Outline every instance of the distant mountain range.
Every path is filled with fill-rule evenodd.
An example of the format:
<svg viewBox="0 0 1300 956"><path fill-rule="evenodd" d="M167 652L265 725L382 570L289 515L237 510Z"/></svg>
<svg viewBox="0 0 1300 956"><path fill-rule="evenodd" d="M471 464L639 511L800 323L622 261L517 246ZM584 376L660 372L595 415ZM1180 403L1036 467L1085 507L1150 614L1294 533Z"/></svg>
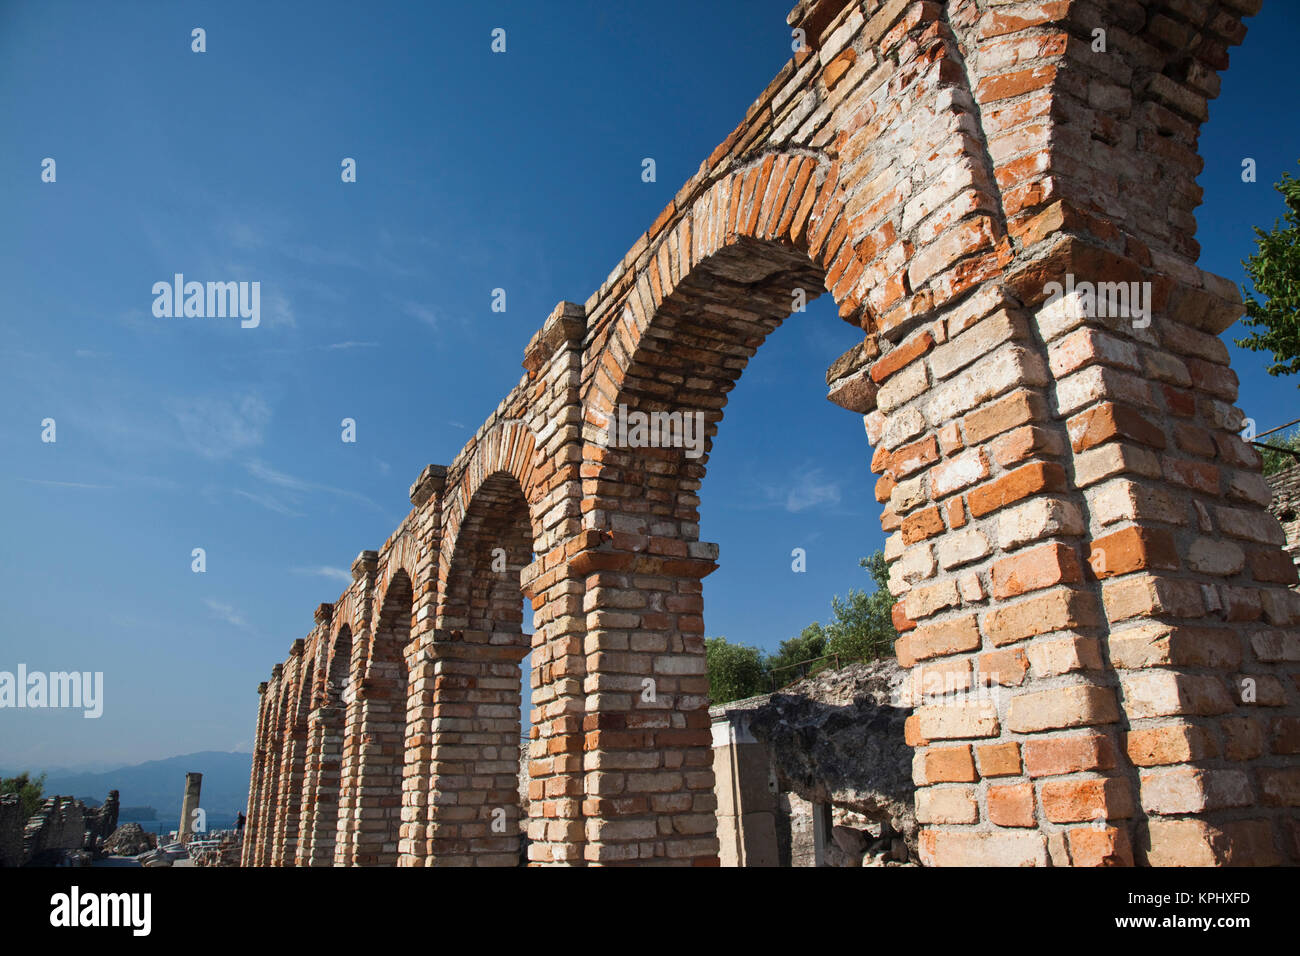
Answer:
<svg viewBox="0 0 1300 956"><path fill-rule="evenodd" d="M208 751L177 756L101 772L51 771L46 779L43 792L47 795L68 795L78 798L91 798L101 804L110 790L118 789L121 806L155 807L161 820L178 820L187 772L203 773L200 803L210 817L225 820L246 808L252 757L251 753ZM21 771L0 770L0 776L10 777Z"/></svg>

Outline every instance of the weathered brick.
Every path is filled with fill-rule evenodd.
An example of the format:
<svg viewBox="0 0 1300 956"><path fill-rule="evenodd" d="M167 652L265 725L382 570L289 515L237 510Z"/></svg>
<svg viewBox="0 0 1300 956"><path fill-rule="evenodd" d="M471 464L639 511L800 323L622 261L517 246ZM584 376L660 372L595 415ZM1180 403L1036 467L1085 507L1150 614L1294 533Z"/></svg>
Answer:
<svg viewBox="0 0 1300 956"><path fill-rule="evenodd" d="M983 615L982 628L993 643L1000 646L1054 631L1095 625L1098 620L1098 610L1094 599L1089 593L1063 588L1056 588L1014 603L1007 603Z"/></svg>
<svg viewBox="0 0 1300 956"><path fill-rule="evenodd" d="M1028 739L1023 746L1025 772L1032 777L1041 777L1088 771L1102 771L1112 769L1115 765L1114 749L1108 737L1091 733L1076 733L1039 739Z"/></svg>
<svg viewBox="0 0 1300 956"><path fill-rule="evenodd" d="M1027 733L1116 722L1119 715L1114 693L1111 689L1090 685L1072 685L1053 690L1030 692L1011 698L1007 712L1007 727L1014 732Z"/></svg>
<svg viewBox="0 0 1300 956"><path fill-rule="evenodd" d="M1021 765L1019 747L1014 741L1001 743L978 745L976 750L979 772L983 777L996 777L1021 774Z"/></svg>
<svg viewBox="0 0 1300 956"><path fill-rule="evenodd" d="M959 782L974 782L978 779L970 746L957 747L931 747L924 753L926 783Z"/></svg>
<svg viewBox="0 0 1300 956"><path fill-rule="evenodd" d="M1033 494L1063 490L1065 486L1065 475L1060 465L1055 463L1035 462L1021 467L985 485L981 485L967 494L967 503L973 516L979 518L1007 505L1021 500Z"/></svg>
<svg viewBox="0 0 1300 956"><path fill-rule="evenodd" d="M1077 557L1073 549L1063 544L1052 542L1002 559L994 563L991 570L994 596L1000 598L1008 598L1057 584L1081 582L1082 574Z"/></svg>
<svg viewBox="0 0 1300 956"><path fill-rule="evenodd" d="M1131 816L1134 808L1128 782L1119 778L1103 778L1084 779L1068 776L1058 779L1047 780L1041 785L1040 798L1044 816L1053 823L1064 823L1097 820L1123 819Z"/></svg>
<svg viewBox="0 0 1300 956"><path fill-rule="evenodd" d="M1034 809L1034 792L1032 783L990 786L987 791L987 809L989 820L995 825L1007 827L1032 827L1036 825Z"/></svg>

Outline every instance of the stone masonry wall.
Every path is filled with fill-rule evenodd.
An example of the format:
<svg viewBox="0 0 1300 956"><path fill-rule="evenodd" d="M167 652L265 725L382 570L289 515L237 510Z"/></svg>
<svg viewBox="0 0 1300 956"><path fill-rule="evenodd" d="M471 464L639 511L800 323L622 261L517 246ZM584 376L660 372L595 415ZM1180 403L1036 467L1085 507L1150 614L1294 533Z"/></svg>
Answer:
<svg viewBox="0 0 1300 956"><path fill-rule="evenodd" d="M1255 451L1238 437L1237 380L1219 336L1242 312L1234 284L1196 268L1197 136L1256 0L801 0L787 19L800 48L585 304L560 303L525 347L522 378L449 466L428 466L410 489L411 512L382 548L357 557L353 582L261 686L245 865L510 865L520 807L515 780L519 661L532 650L527 846L534 865L718 864L701 579L717 567L718 545L699 540L699 492L726 402L748 361L799 300L826 291L863 339L828 371L829 399L863 417L887 543L901 666L908 670L919 855L926 865L1268 864L1300 861L1300 685L1300 593ZM632 447L609 422L627 413L702 416L703 455L678 447ZM517 611L521 595L532 603L535 630L528 642Z"/></svg>

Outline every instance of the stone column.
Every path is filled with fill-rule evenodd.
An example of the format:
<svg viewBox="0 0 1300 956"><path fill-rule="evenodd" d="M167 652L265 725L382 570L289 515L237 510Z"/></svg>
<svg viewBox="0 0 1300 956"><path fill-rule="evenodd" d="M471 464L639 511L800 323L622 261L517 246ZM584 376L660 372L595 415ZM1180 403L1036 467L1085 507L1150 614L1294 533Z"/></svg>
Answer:
<svg viewBox="0 0 1300 956"><path fill-rule="evenodd" d="M771 867L779 865L776 819L778 810L776 796L770 785L771 760L768 748L754 737L749 728L750 708L725 706L711 708L714 771L720 862L723 866L750 867Z"/></svg>
<svg viewBox="0 0 1300 956"><path fill-rule="evenodd" d="M188 772L186 776L185 790L182 803L180 824L178 832L178 841L183 844L188 842L193 837L193 812L200 808L200 795L202 774L197 772Z"/></svg>
<svg viewBox="0 0 1300 956"><path fill-rule="evenodd" d="M360 553L351 565L354 584L354 610L352 626L352 661L349 672L353 675L352 699L346 702L345 724L340 773L334 859L334 866L355 866L355 852L359 810L359 785L363 736L363 705L359 691L366 659L369 653L373 589L379 554L371 549Z"/></svg>
<svg viewBox="0 0 1300 956"><path fill-rule="evenodd" d="M561 301L527 347L524 363L531 386L541 398L533 412L533 428L546 436L538 451L544 462L534 473L545 476L547 490L540 509L548 514L545 545L536 549L536 560L521 571L520 585L534 612L531 665L531 724L529 746L529 864L584 866L583 768L586 661L584 593L587 569L569 563L596 538L580 529L582 412L576 398L581 380L586 319L583 305Z"/></svg>
<svg viewBox="0 0 1300 956"><path fill-rule="evenodd" d="M587 672L584 729L585 857L591 864L716 865L718 861L714 786L705 665L701 579L716 568L717 544L651 538L657 554L598 548L576 555L570 566L587 571L585 590Z"/></svg>
<svg viewBox="0 0 1300 956"><path fill-rule="evenodd" d="M431 727L431 760L430 849L427 866L519 866L518 747L520 728L518 697L521 677L519 663L529 649L519 645L498 646L454 640L434 640L428 647L429 666L434 673L434 714Z"/></svg>
<svg viewBox="0 0 1300 956"><path fill-rule="evenodd" d="M430 853L431 826L432 735L431 726L435 710L435 676L430 658L424 650L432 639L438 593L438 565L441 541L442 497L447 475L447 466L428 464L409 489L409 498L417 513L411 523L419 543L413 596L413 638L417 646L410 668L407 693L407 724L402 785L402 819L398 858L398 866L425 866Z"/></svg>

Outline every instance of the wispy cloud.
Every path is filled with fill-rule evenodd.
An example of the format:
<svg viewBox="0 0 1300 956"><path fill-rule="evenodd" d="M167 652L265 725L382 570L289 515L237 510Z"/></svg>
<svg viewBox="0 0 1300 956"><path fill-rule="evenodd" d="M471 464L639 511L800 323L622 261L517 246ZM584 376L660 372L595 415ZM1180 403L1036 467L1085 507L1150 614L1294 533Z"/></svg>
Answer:
<svg viewBox="0 0 1300 956"><path fill-rule="evenodd" d="M274 512L293 517L303 517L304 513L296 511L287 505L272 496L255 494L241 489L234 489L233 494L242 497Z"/></svg>
<svg viewBox="0 0 1300 956"><path fill-rule="evenodd" d="M785 497L785 509L793 513L798 513L821 505L838 505L841 500L841 491L838 483L825 478L821 469L814 469L804 473L796 484L789 489Z"/></svg>
<svg viewBox="0 0 1300 956"><path fill-rule="evenodd" d="M794 514L825 506L837 506L841 504L842 496L840 482L827 478L821 468L806 467L794 473L788 481L776 483L768 482L755 482L753 486L756 494L747 501L734 499L730 505L741 508L781 509Z"/></svg>
<svg viewBox="0 0 1300 956"><path fill-rule="evenodd" d="M267 354L282 354L291 353L296 354L317 351L342 351L358 349L375 348L379 347L380 343L376 342L349 341L335 343L311 345L289 348L278 348L265 350Z"/></svg>
<svg viewBox="0 0 1300 956"><path fill-rule="evenodd" d="M221 459L261 445L271 417L270 407L256 393L247 393L241 396L223 397L203 397L173 401L171 411L190 447L207 459Z"/></svg>
<svg viewBox="0 0 1300 956"><path fill-rule="evenodd" d="M45 486L85 489L109 489L113 486L97 484L77 482L70 482L25 478L19 478L19 480L27 483Z"/></svg>
<svg viewBox="0 0 1300 956"><path fill-rule="evenodd" d="M351 573L345 569L327 566L292 568L291 573L317 576L345 583L351 583L352 579Z"/></svg>
<svg viewBox="0 0 1300 956"><path fill-rule="evenodd" d="M245 467L251 477L270 485L300 494L323 493L359 502L382 512L383 508L371 498L358 492L305 480L273 468L264 462L255 459L246 463Z"/></svg>
<svg viewBox="0 0 1300 956"><path fill-rule="evenodd" d="M205 598L204 603L217 619L241 629L247 629L248 623L237 610L230 605L211 598Z"/></svg>
<svg viewBox="0 0 1300 956"><path fill-rule="evenodd" d="M432 309L419 302L403 299L393 299L394 302L402 312L418 320L432 328L437 328L439 324L439 317Z"/></svg>

